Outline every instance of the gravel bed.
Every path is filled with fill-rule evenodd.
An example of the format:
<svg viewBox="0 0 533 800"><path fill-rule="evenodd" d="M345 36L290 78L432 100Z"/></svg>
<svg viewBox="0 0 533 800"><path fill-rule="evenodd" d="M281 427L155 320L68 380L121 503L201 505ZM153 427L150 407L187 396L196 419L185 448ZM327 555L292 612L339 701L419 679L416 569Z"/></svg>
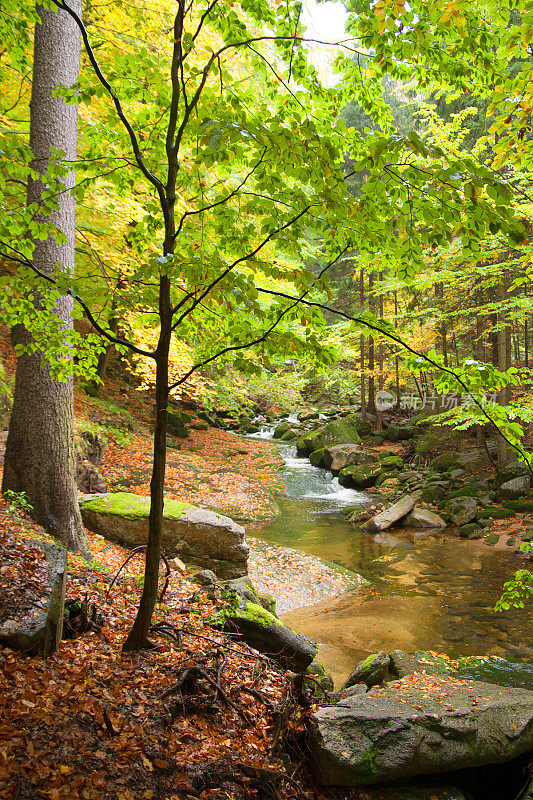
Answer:
<svg viewBox="0 0 533 800"><path fill-rule="evenodd" d="M247 541L250 547L250 553L248 565L249 578L256 589L270 593L277 599L276 610L279 615L306 606L314 605L351 589L359 588L365 584L365 580L359 575L330 566L319 558L293 549L276 545L257 538L247 536Z"/></svg>

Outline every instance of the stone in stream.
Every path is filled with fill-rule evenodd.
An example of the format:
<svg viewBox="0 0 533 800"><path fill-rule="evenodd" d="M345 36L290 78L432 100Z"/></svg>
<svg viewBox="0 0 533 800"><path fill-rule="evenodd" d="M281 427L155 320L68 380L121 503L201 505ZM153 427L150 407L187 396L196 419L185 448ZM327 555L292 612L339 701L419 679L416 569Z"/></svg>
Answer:
<svg viewBox="0 0 533 800"><path fill-rule="evenodd" d="M186 563L191 563L213 570L220 578L234 578L247 574L248 546L245 542L245 530L228 517L184 503L166 500L164 506L164 515L162 537L162 548L167 558L178 557ZM148 536L148 518L150 507L150 498L131 493L120 492L94 497L89 496L80 502L80 509L85 527L109 540L130 548L146 544Z"/></svg>
<svg viewBox="0 0 533 800"><path fill-rule="evenodd" d="M476 517L477 511L477 502L473 498L466 496L462 496L448 500L444 506L444 512L447 516L453 525L461 526L473 521Z"/></svg>
<svg viewBox="0 0 533 800"><path fill-rule="evenodd" d="M319 780L329 785L360 786L392 782L418 775L432 774L507 762L533 749L533 692L524 689L508 688L482 682L416 674L373 689L362 695L345 699L338 705L321 708L312 715L310 743Z"/></svg>
<svg viewBox="0 0 533 800"><path fill-rule="evenodd" d="M350 466L341 470L339 474L339 484L344 487L360 489L368 488L374 485L382 471L379 463L363 464Z"/></svg>
<svg viewBox="0 0 533 800"><path fill-rule="evenodd" d="M380 652L375 654L372 654L358 664L344 684L341 690L342 691L356 685L363 683L369 688L383 683L391 679L391 658L384 652Z"/></svg>
<svg viewBox="0 0 533 800"><path fill-rule="evenodd" d="M384 511L368 520L363 527L370 532L378 532L386 529L403 518L414 508L415 504L419 498L419 494L406 495L393 505Z"/></svg>
<svg viewBox="0 0 533 800"><path fill-rule="evenodd" d="M349 443L324 448L322 459L322 463L325 468L330 470L334 475L338 475L341 470L352 465L360 465L374 463L378 462L378 457L374 454L369 452L356 443Z"/></svg>
<svg viewBox="0 0 533 800"><path fill-rule="evenodd" d="M446 528L446 522L437 514L422 508L416 507L401 521L402 527L426 529L437 528Z"/></svg>

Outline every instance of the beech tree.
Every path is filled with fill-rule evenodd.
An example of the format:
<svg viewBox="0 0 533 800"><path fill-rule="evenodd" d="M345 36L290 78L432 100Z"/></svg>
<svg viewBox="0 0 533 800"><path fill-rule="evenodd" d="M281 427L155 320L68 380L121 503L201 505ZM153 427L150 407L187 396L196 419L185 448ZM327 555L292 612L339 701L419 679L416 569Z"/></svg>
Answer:
<svg viewBox="0 0 533 800"><path fill-rule="evenodd" d="M53 230L43 236L34 228L32 260L36 270L52 276L58 269L72 277L74 270L75 199L71 191L75 184L74 164L77 151L77 106L65 102L56 92L58 87L71 87L79 77L81 41L79 28L68 14L37 6L38 20L35 30L30 126L30 148L32 155L27 191L27 202L34 221L48 223ZM25 492L36 520L71 549L85 551L85 537L77 500L73 422L73 379L59 380L53 377L41 350L30 346L33 336L21 322L13 328L13 336L19 351L17 363L14 396L5 453L2 491ZM72 326L73 298L65 294L56 294L53 312L59 332ZM55 197L51 196L45 180L51 161L55 162L59 183ZM29 299L38 313L40 304L39 293L31 291ZM81 15L81 0L75 0L74 6Z"/></svg>

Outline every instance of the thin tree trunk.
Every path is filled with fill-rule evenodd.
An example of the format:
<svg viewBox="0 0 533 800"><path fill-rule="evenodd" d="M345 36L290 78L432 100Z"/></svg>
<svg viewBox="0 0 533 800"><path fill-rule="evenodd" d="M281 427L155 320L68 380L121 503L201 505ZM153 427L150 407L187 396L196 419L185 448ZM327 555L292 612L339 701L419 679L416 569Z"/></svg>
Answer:
<svg viewBox="0 0 533 800"><path fill-rule="evenodd" d="M378 386L380 391L383 390L384 384L384 379L383 372L384 366L383 343L381 339L378 348ZM383 426L383 415L382 410L379 410L377 414L377 430L381 431ZM380 292L378 306L380 319L383 319L383 296ZM378 276L381 284L383 280L383 273L381 271Z"/></svg>
<svg viewBox="0 0 533 800"><path fill-rule="evenodd" d="M498 369L503 372L507 370L510 366L510 328L507 323L504 327L503 323L507 321L507 314L503 308L499 314L500 328L497 333L498 353ZM509 459L509 452L507 443L502 437L498 435L497 440L497 456L498 468L501 469ZM497 288L498 301L502 302L506 300L509 281L509 272L505 271ZM506 386L501 389L499 395L499 403L506 406L510 400L510 386Z"/></svg>
<svg viewBox="0 0 533 800"><path fill-rule="evenodd" d="M20 356L17 362L13 407L6 446L2 491L25 492L36 520L72 550L86 551L85 537L78 506L75 478L75 456L73 422L73 381L60 382L52 378L40 352ZM60 97L53 97L53 90L59 86L69 87L78 79L80 63L80 33L78 27L63 10L56 13L38 5L37 10L43 24L36 24L30 124L30 146L33 154L32 169L43 175L47 172L51 147L64 152L67 165L75 162L77 151L77 105L66 105ZM57 197L58 207L45 219L64 233L66 242L59 245L51 235L45 241L35 240L33 259L36 268L48 274L53 274L58 263L62 271L73 274L74 267L75 219L75 199L70 190L75 184L74 169L64 179L66 190ZM56 312L64 329L71 327L72 298L59 296L56 306ZM28 203L40 203L44 185L41 180L30 177L28 181ZM26 344L32 340L24 326L17 326L12 335L19 343ZM81 0L72 0L71 6L81 15ZM35 295L37 314L40 299Z"/></svg>
<svg viewBox="0 0 533 800"><path fill-rule="evenodd" d="M395 381L396 399L395 410L399 412L401 405L400 393L399 372L399 356L395 354ZM398 306L397 291L394 291L394 300L395 322L395 327L399 326L398 325Z"/></svg>
<svg viewBox="0 0 533 800"><path fill-rule="evenodd" d="M366 396L365 373L365 338L363 334L360 335L360 357L361 379L361 415L364 419L366 415ZM359 279L360 306L362 311L364 311L365 299L364 272L361 268Z"/></svg>
<svg viewBox="0 0 533 800"><path fill-rule="evenodd" d="M375 354L374 341L372 337L369 337L368 342L368 397L367 410L369 414L376 415L375 398L375 380L374 376L375 362ZM372 311L374 307L373 296L373 274L372 271L369 275L369 291L368 298L369 309Z"/></svg>
<svg viewBox="0 0 533 800"><path fill-rule="evenodd" d="M445 366L448 366L447 330L447 324L445 319L443 318L439 326L439 329L441 341L441 348ZM444 290L443 283L441 281L435 285L435 296L439 301L439 309L442 315L444 310Z"/></svg>

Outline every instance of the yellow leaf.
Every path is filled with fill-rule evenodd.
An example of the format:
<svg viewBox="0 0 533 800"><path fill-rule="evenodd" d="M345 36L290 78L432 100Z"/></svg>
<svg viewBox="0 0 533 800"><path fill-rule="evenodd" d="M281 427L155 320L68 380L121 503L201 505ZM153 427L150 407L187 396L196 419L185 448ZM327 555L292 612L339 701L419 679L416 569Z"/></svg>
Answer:
<svg viewBox="0 0 533 800"><path fill-rule="evenodd" d="M153 766L150 760L143 754L142 757L142 762L145 767L150 771L153 771Z"/></svg>

